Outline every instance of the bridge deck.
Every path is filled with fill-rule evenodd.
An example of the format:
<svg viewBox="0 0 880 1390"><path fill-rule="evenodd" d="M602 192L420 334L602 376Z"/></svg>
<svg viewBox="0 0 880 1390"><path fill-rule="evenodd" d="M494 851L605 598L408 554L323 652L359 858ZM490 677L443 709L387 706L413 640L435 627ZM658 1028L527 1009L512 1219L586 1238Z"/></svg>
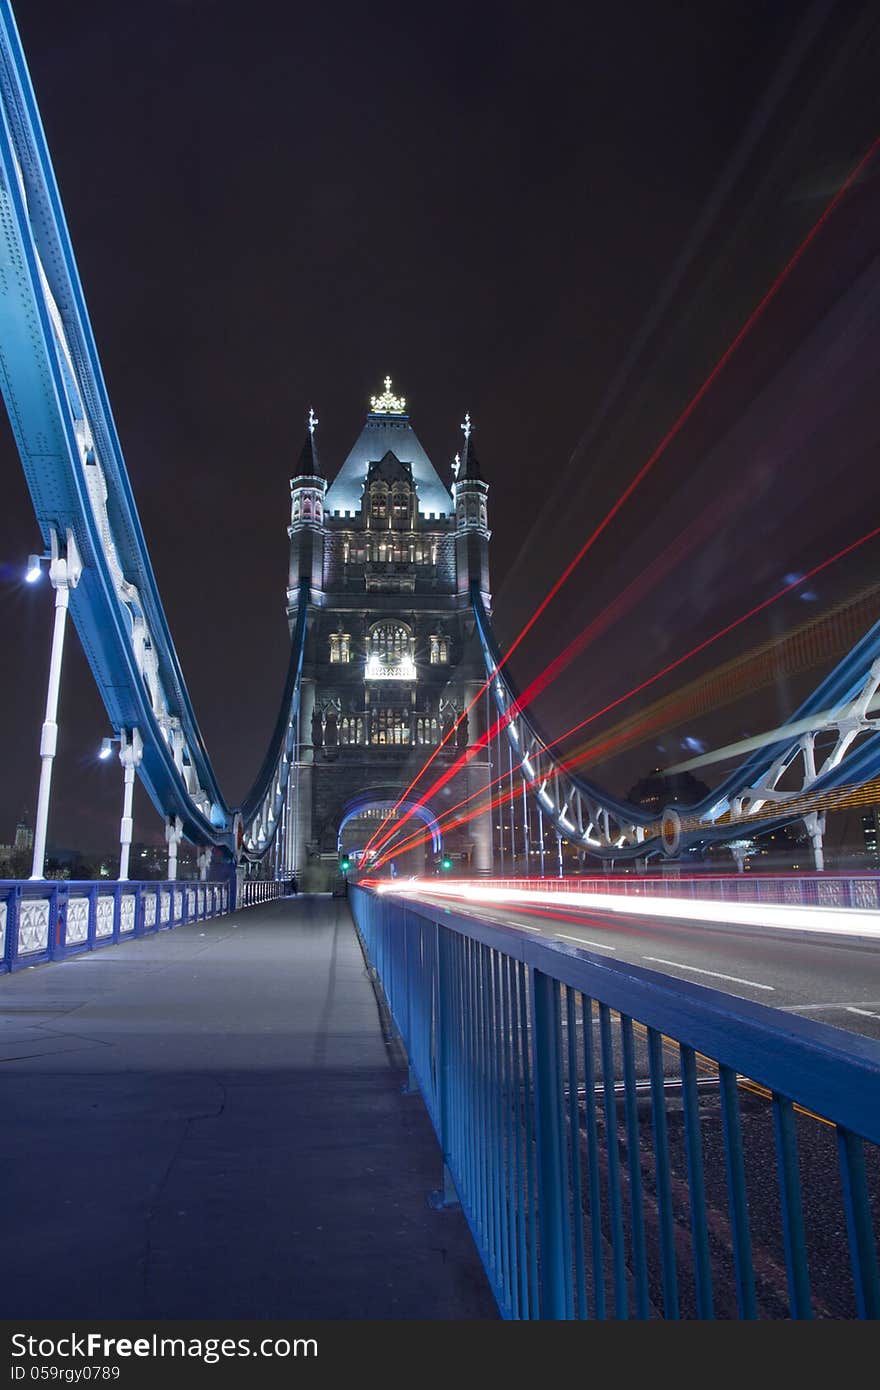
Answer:
<svg viewBox="0 0 880 1390"><path fill-rule="evenodd" d="M346 902L315 897L283 901L15 974L0 981L0 1106L4 1131L3 1193L5 1257L0 1275L0 1303L7 1317L114 1317L463 1318L496 1316L495 1306L461 1213L430 1211L425 1198L440 1176L438 1147L420 1099L401 1094L401 1072L388 1050Z"/></svg>

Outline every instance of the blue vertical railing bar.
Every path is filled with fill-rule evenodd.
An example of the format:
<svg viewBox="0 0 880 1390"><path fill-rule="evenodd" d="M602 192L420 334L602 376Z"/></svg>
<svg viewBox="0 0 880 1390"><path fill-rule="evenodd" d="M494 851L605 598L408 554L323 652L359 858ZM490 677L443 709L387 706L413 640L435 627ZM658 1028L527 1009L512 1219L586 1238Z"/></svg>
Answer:
<svg viewBox="0 0 880 1390"><path fill-rule="evenodd" d="M501 1175L500 1128L499 1104L500 1096L499 1070L498 1029L497 1017L498 1005L495 975L495 952L489 947L487 958L488 1007L487 1012L488 1040L489 1132L490 1164L491 1223L496 1275L496 1280L501 1281L504 1256L504 1244L500 1179Z"/></svg>
<svg viewBox="0 0 880 1390"><path fill-rule="evenodd" d="M721 1065L719 1069L719 1076L729 1204L738 1307L740 1317L746 1321L756 1317L755 1284L752 1263L752 1251L749 1225L745 1168L742 1141L737 1078L731 1068Z"/></svg>
<svg viewBox="0 0 880 1390"><path fill-rule="evenodd" d="M536 1157L533 1104L534 1088L530 1034L533 1023L529 1008L530 1000L526 967L517 961L519 1002L521 1023L521 1059L524 1082L524 1113L525 1119L524 1140L526 1152L527 1213L529 1265L530 1316L534 1319L540 1318L540 1304L538 1262L538 1211Z"/></svg>
<svg viewBox="0 0 880 1390"><path fill-rule="evenodd" d="M608 1195L612 1250L615 1315L619 1320L628 1317L627 1270L622 1211L621 1179L617 1125L617 1109L614 1080L615 1076L610 1010L605 1004L599 1003L599 1011L608 1176Z"/></svg>
<svg viewBox="0 0 880 1390"><path fill-rule="evenodd" d="M528 1201L525 1154L525 1120L523 1112L523 1077L521 1065L521 1040L525 1032L520 1020L518 976L519 963L507 957L510 976L510 986L512 1029L512 1054L514 1099L513 1120L515 1139L514 1162L514 1185L516 1206L517 1260L517 1277L514 1314L521 1319L529 1316L529 1264L526 1216Z"/></svg>
<svg viewBox="0 0 880 1390"><path fill-rule="evenodd" d="M568 1242L566 1235L569 1195L563 1120L559 988L555 980L534 969L531 974L532 1032L532 1057L534 1077L540 1248L539 1276L541 1318L564 1321L572 1316L571 1271Z"/></svg>
<svg viewBox="0 0 880 1390"><path fill-rule="evenodd" d="M567 1035L567 1065L569 1105L568 1118L571 1183L572 1229L573 1236L576 1303L576 1314L580 1320L589 1317L586 1291L586 1274L584 1240L584 1227L580 1113L578 1071L577 1026L578 1014L576 992L568 985L565 992Z"/></svg>
<svg viewBox="0 0 880 1390"><path fill-rule="evenodd" d="M499 1198L502 1215L502 1278L506 1309L512 1305L512 1284L515 1278L515 1247L512 1240L510 1173L511 1169L510 1140L510 1119L512 1108L508 1071L509 1053L509 1003L506 992L506 958L495 952L495 959L497 1008L496 1015L498 1030L499 1091L500 1103L499 1107L500 1129L499 1145L502 1161L499 1188Z"/></svg>
<svg viewBox="0 0 880 1390"><path fill-rule="evenodd" d="M785 1254L788 1279L791 1316L796 1319L811 1319L812 1308L800 1184L799 1167L792 1101L774 1092L773 1097L773 1111Z"/></svg>
<svg viewBox="0 0 880 1390"><path fill-rule="evenodd" d="M880 1318L880 1284L870 1202L866 1180L862 1139L838 1125L836 1129L843 1195L858 1317L874 1319Z"/></svg>
<svg viewBox="0 0 880 1390"><path fill-rule="evenodd" d="M512 1014L510 992L509 959L499 952L499 968L501 976L503 1047L504 1109L505 1184L504 1195L509 1267L508 1275L509 1303L513 1304L517 1279L517 1255L516 1206L514 1186L514 1139L513 1120L514 1108L513 1085L513 1055L514 1039L512 1031Z"/></svg>
<svg viewBox="0 0 880 1390"><path fill-rule="evenodd" d="M582 1011L585 1087L585 1124L588 1160L589 1196L594 1313L596 1319L604 1319L606 1315L604 1261L598 1133L596 1109L597 1075L593 1026L593 999L582 995Z"/></svg>
<svg viewBox="0 0 880 1390"><path fill-rule="evenodd" d="M627 1142L627 1161L632 1229L633 1274L635 1289L636 1314L641 1319L650 1318L650 1302L648 1281L640 1148L633 1031L632 1019L622 1014L620 1020L622 1046Z"/></svg>
<svg viewBox="0 0 880 1390"><path fill-rule="evenodd" d="M647 1032L656 1193L660 1238L664 1318L668 1320L679 1319L677 1267L675 1245L675 1226L672 1201L663 1060L663 1043L661 1035L652 1027Z"/></svg>
<svg viewBox="0 0 880 1390"><path fill-rule="evenodd" d="M683 1109L684 1113L694 1270L698 1318L710 1320L713 1316L713 1299L711 1266L706 1209L705 1188L695 1054L691 1047L680 1045Z"/></svg>
<svg viewBox="0 0 880 1390"><path fill-rule="evenodd" d="M449 934L438 930L437 937L438 1062L437 1072L438 1090L437 1108L442 1155L441 1199L447 1205L454 1197L451 1173L455 1165L452 1141L453 1105L452 1090L455 1017L453 1011L453 976L452 943Z"/></svg>

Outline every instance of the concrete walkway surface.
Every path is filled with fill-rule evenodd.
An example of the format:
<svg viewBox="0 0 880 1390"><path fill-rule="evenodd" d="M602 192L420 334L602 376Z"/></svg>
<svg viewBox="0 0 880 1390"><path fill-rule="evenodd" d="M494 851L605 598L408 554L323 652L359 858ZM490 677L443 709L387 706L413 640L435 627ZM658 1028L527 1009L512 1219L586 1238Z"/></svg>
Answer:
<svg viewBox="0 0 880 1390"><path fill-rule="evenodd" d="M5 1318L267 1318L452 1319L497 1317L495 1305L463 1217L458 1210L432 1211L426 1196L439 1183L439 1148L420 1097L401 1094L402 1073L385 1043L375 998L345 900L319 896L284 900L0 978L0 1112L3 1122L3 1259L0 1263L0 1307Z"/></svg>

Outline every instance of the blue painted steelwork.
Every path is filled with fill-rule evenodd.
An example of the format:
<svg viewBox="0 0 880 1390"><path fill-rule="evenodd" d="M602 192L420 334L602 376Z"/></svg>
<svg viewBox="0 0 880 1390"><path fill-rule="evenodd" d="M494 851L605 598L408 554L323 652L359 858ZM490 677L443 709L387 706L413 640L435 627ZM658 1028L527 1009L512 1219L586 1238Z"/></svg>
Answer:
<svg viewBox="0 0 880 1390"><path fill-rule="evenodd" d="M518 711L518 693L503 658L478 588L472 585L471 600L493 701L523 781L557 831L574 845L600 858L625 860L663 853L660 816L610 794L596 783L568 772L532 716ZM769 833L805 816L805 807L786 809L785 803L793 794L759 790L774 769L789 767L798 758L813 759L816 753L802 732L765 746L750 755L704 799L689 806L675 804L674 811L684 824L674 850ZM818 728L827 727L829 711L845 711L876 679L880 650L879 621L791 716L790 723L797 727L815 716ZM844 786L857 786L880 774L880 731L855 717L851 733L845 731L839 757L828 757L819 775L809 781L809 791L816 795ZM754 819L755 808L778 800L778 814ZM865 740L849 750L858 730Z"/></svg>
<svg viewBox="0 0 880 1390"><path fill-rule="evenodd" d="M286 889L283 880L238 880L230 866L218 879L204 881L0 880L0 974L53 961L189 923L207 920L282 897Z"/></svg>
<svg viewBox="0 0 880 1390"><path fill-rule="evenodd" d="M84 565L81 581L71 596L71 612L114 730L138 728L145 747L139 774L160 814L182 819L184 833L195 842L236 851L237 816L221 795L197 722L163 610L128 477L33 89L10 4L0 0L0 268L4 289L0 304L0 383L44 542L72 534ZM281 756L295 711L296 676L290 673L273 744L243 808L245 823L264 811L263 830L275 830L268 811L275 802L273 779L286 783L290 765ZM299 669L303 632L297 633L292 647L291 673ZM262 854L271 838L254 837L253 849Z"/></svg>
<svg viewBox="0 0 880 1390"><path fill-rule="evenodd" d="M813 1310L794 1122L819 1126L821 1115L836 1128L847 1246L840 1251L841 1278L848 1254L855 1314L861 1318L878 1316L880 1289L862 1142L880 1145L880 1043L697 986L429 904L352 884L349 899L368 960L375 969L441 1143L444 1172L462 1204L503 1315L508 1318L680 1317L682 1311L703 1318L778 1315L779 1288L756 1294L753 1243L769 1236L755 1230L749 1201L768 1185L767 1143L771 1142L778 1174L779 1244L785 1248L792 1317L808 1318ZM773 1141L761 1120L759 1153L743 1153L740 1077L764 1087L776 1121ZM697 1071L710 1071L722 1100L708 1112L701 1107ZM683 1144L673 1140L667 1088L677 1086L684 1120ZM650 1094L650 1120L636 1105L641 1086ZM675 1235L689 1228L691 1256ZM727 1248L719 1248L719 1226L728 1230ZM713 1123L715 1139L707 1144L705 1128ZM651 1238L646 1240L650 1192ZM835 1200L823 1186L823 1203Z"/></svg>

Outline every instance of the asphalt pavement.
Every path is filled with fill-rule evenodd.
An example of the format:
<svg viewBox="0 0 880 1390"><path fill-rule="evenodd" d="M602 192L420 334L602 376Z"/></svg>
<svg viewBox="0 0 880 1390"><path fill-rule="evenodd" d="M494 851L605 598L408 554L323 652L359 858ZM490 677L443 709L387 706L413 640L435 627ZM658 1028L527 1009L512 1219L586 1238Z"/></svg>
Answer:
<svg viewBox="0 0 880 1390"><path fill-rule="evenodd" d="M863 941L805 936L781 929L699 923L668 918L645 918L551 903L526 907L466 902L437 896L437 904L574 946L773 1007L797 1012L828 1025L880 1039L880 947ZM419 901L430 900L429 892L420 892Z"/></svg>
<svg viewBox="0 0 880 1390"><path fill-rule="evenodd" d="M402 1093L401 1059L389 1045L345 901L321 896L279 901L0 978L0 1112L3 1116L4 1259L0 1268L0 1304L5 1318L319 1318L406 1319L495 1318L496 1307L461 1211L432 1211L427 1196L438 1184L441 1156L420 1097Z"/></svg>

